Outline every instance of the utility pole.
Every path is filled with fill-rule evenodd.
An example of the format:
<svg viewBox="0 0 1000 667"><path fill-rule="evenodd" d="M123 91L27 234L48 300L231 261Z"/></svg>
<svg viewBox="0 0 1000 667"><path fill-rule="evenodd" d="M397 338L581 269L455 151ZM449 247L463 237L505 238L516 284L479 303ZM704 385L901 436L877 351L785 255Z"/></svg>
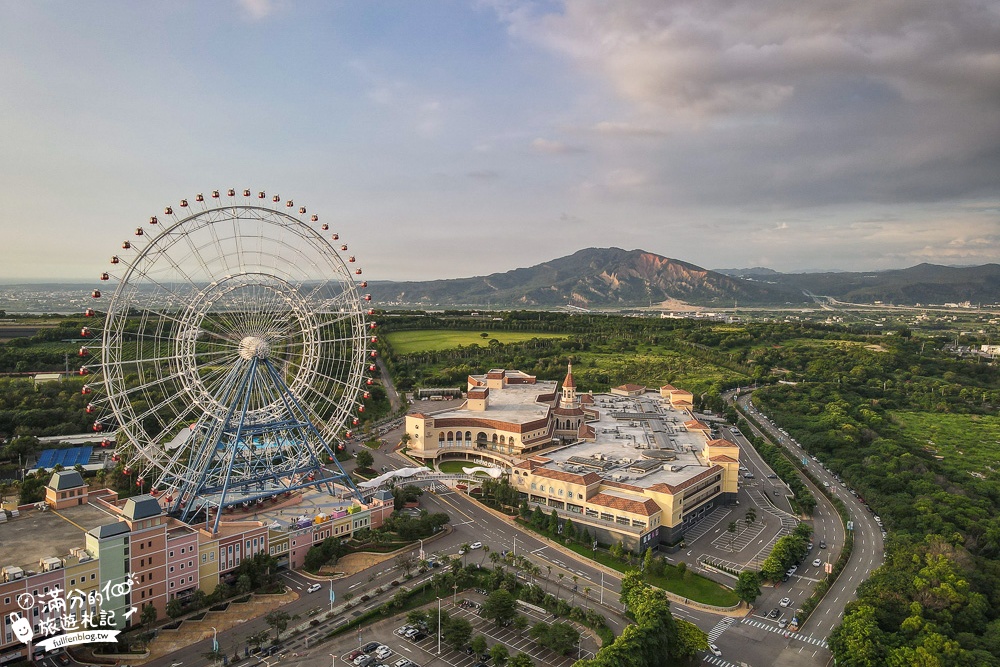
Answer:
<svg viewBox="0 0 1000 667"><path fill-rule="evenodd" d="M440 656L441 652L441 598L437 596L438 606L438 640L437 655Z"/></svg>

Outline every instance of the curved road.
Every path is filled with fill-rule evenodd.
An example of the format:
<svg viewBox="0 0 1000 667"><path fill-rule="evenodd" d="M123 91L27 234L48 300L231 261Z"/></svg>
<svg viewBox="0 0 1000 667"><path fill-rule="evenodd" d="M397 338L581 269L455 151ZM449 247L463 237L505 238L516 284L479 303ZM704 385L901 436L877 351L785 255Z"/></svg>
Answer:
<svg viewBox="0 0 1000 667"><path fill-rule="evenodd" d="M815 635L826 637L841 621L846 604L855 597L856 589L872 572L884 562L884 547L881 529L870 510L817 461L809 458L808 466L812 475L821 482L828 482L830 491L846 504L854 529L854 547L848 563L828 593L815 609L806 624L808 631ZM737 399L738 406L748 413L764 426L766 432L761 434L773 443L777 443L793 456L799 459L810 456L792 438L781 433L778 428L753 407L750 393L745 393ZM840 518L824 494L807 478L803 477L804 481L820 502L817 511L817 520L830 520L841 526Z"/></svg>

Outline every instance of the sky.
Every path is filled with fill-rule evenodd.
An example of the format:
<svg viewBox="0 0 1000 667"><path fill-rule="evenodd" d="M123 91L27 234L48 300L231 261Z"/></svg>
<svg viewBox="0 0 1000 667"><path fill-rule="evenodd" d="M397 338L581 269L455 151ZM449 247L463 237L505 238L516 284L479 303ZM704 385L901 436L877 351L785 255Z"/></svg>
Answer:
<svg viewBox="0 0 1000 667"><path fill-rule="evenodd" d="M1000 3L990 0L822 0L808 1L657 0L540 2L513 0L286 1L278 0L95 2L0 0L0 232L0 281L95 279L134 228L169 204L214 189L265 190L308 206L350 243L369 280L420 280L481 275L544 262L589 247L637 248L710 268L767 267L786 272L827 269L868 271L931 263L967 266L1000 261Z"/></svg>

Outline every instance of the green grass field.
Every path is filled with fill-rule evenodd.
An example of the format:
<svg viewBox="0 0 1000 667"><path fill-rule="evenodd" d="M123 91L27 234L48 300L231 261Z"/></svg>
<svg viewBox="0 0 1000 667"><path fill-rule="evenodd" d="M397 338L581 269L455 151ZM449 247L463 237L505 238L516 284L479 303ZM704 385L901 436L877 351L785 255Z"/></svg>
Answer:
<svg viewBox="0 0 1000 667"><path fill-rule="evenodd" d="M911 412L895 411L891 415L908 436L925 445L926 450L935 455L943 457L944 463L988 476L1000 467L1000 417L993 416L958 414L943 414L935 412Z"/></svg>
<svg viewBox="0 0 1000 667"><path fill-rule="evenodd" d="M469 331L442 330L418 330L394 332L387 334L384 338L397 354L401 355L422 352L443 350L464 346L477 345L486 349L489 339L495 339L504 344L520 342L536 338L567 338L561 334L521 332L490 331L488 337L484 339L479 332Z"/></svg>

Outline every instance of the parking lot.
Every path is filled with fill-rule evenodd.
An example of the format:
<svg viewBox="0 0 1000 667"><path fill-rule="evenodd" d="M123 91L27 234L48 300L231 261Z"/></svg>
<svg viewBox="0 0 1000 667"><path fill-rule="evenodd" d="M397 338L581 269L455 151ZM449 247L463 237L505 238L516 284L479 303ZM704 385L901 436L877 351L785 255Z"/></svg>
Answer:
<svg viewBox="0 0 1000 667"><path fill-rule="evenodd" d="M345 667L358 660L362 667L375 667L380 664L389 667L429 667L433 665L451 665L455 667L471 667L481 662L492 663L487 657L473 655L469 650L455 651L442 642L440 656L438 652L438 640L434 628L429 628L427 632L411 633L412 637L403 636L407 627L401 619L389 633L386 628L365 633L365 641L349 652L345 650L337 656ZM479 616L476 606L462 607L460 598L458 607L448 603L442 605L442 610L454 617L467 619L473 626L472 637L483 634L489 647L499 643L505 645L512 657L522 652L531 657L533 664L551 667L570 667L579 657L588 658L593 657L594 641L589 635L582 635L580 647L569 656L561 656L546 648L540 647L530 638L527 629L522 635L512 628L497 627L494 623ZM522 607L518 611L529 619L530 626L541 621L549 623L560 620L550 614ZM376 658L375 645L386 646L382 658ZM435 613L436 604L427 608ZM364 647L372 649L367 654L363 652ZM371 655L371 661L361 657ZM584 629L574 623L578 630Z"/></svg>

